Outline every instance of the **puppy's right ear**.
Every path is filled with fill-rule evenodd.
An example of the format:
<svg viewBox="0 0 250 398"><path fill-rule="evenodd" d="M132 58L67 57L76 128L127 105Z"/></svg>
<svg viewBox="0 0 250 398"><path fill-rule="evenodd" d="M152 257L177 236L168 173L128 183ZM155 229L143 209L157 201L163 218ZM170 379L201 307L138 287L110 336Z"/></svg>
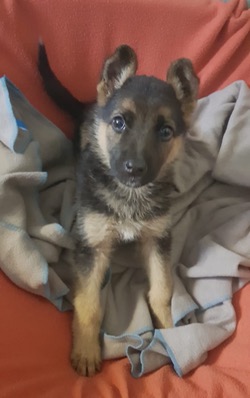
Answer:
<svg viewBox="0 0 250 398"><path fill-rule="evenodd" d="M192 62L188 59L182 58L178 59L171 64L167 73L167 83L171 84L174 89L177 98L180 102L182 107L183 114L186 121L188 122L196 105L199 86L199 79L195 72Z"/></svg>
<svg viewBox="0 0 250 398"><path fill-rule="evenodd" d="M97 101L100 106L104 106L106 103L109 97L111 97L115 90L119 89L129 77L135 75L137 68L137 58L135 53L133 49L127 45L123 45L118 47L112 56L107 59L104 64L102 72L101 79L97 87Z"/></svg>

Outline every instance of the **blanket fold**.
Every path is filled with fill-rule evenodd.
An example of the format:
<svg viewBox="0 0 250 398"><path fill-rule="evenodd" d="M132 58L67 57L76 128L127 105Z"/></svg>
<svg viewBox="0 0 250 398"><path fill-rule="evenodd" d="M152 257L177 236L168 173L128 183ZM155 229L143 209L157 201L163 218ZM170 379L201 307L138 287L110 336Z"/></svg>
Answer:
<svg viewBox="0 0 250 398"><path fill-rule="evenodd" d="M58 129L36 111L9 80L4 77L0 79L0 221L0 261L2 270L19 286L29 291L43 296L49 299L61 310L63 303L63 298L69 289L47 263L59 262L60 252L65 248L71 249L75 246L69 232L73 218L73 204L74 187L71 144Z"/></svg>
<svg viewBox="0 0 250 398"><path fill-rule="evenodd" d="M167 330L154 330L146 298L148 284L135 244L122 245L114 254L111 265L111 274L101 292L104 317L102 326L103 358L129 357L132 375L138 377L163 365L172 363L178 375L184 375L204 361L208 352L231 335L236 327L235 313L231 301L233 293L249 281L250 277L250 120L250 90L243 81L237 81L224 89L198 101L192 130L188 132L185 152L176 166L175 190L172 195L173 243L172 259L174 280L174 289L172 301L172 314L175 327ZM47 298L61 310L71 309L70 278L69 268L73 258L74 241L71 234L74 220L74 183L72 145L57 128L35 110L7 78L1 78L0 84L0 267L12 281L24 289Z"/></svg>

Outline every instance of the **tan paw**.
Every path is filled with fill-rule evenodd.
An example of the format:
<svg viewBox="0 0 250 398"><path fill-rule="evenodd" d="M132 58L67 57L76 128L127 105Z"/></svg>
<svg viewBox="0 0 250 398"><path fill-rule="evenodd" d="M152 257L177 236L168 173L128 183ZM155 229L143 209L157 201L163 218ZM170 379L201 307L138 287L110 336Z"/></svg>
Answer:
<svg viewBox="0 0 250 398"><path fill-rule="evenodd" d="M169 306L165 305L157 305L155 304L153 309L152 306L151 306L154 323L155 328L160 329L164 329L171 328L173 327L173 323L171 314L171 310Z"/></svg>
<svg viewBox="0 0 250 398"><path fill-rule="evenodd" d="M86 338L81 347L77 346L73 348L71 355L71 362L73 367L78 374L84 376L92 376L100 370L101 366L101 351L99 343L88 342Z"/></svg>
<svg viewBox="0 0 250 398"><path fill-rule="evenodd" d="M154 327L157 329L166 329L171 328L173 327L173 323L171 318L169 319L161 319L154 315Z"/></svg>

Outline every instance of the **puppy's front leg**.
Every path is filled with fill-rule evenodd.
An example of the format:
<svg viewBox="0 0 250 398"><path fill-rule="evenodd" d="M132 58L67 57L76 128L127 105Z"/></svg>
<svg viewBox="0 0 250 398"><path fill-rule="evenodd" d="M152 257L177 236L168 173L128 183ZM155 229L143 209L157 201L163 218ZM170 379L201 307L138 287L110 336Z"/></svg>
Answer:
<svg viewBox="0 0 250 398"><path fill-rule="evenodd" d="M168 328L172 327L171 307L172 289L172 281L170 261L170 237L160 239L156 238L146 239L143 243L143 250L147 274L149 279L149 284L150 286L148 296L149 302L154 318L154 325L158 328Z"/></svg>
<svg viewBox="0 0 250 398"><path fill-rule="evenodd" d="M101 359L100 334L101 318L101 308L100 297L101 285L104 279L107 270L109 266L109 259L111 244L100 244L95 247L80 246L77 251L76 272L76 280L74 292L74 307L73 330L73 346L71 358L73 368L80 374L86 376L92 376L100 369Z"/></svg>

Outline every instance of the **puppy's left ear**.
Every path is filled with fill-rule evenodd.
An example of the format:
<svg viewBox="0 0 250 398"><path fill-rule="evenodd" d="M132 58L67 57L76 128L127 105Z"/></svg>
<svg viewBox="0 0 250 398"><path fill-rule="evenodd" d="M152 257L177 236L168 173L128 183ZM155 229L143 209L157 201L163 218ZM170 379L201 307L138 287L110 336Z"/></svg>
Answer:
<svg viewBox="0 0 250 398"><path fill-rule="evenodd" d="M100 106L104 106L106 103L109 97L111 97L115 90L119 89L125 82L131 76L135 75L137 67L137 58L135 53L133 49L127 45L123 45L118 47L112 56L107 59L104 64L101 76L101 79L97 87L97 101Z"/></svg>
<svg viewBox="0 0 250 398"><path fill-rule="evenodd" d="M171 64L169 69L167 73L167 83L171 84L174 88L177 99L181 102L182 109L184 116L185 120L188 122L197 102L197 98L199 86L199 79L194 70L192 63L189 59L183 58L175 61Z"/></svg>

